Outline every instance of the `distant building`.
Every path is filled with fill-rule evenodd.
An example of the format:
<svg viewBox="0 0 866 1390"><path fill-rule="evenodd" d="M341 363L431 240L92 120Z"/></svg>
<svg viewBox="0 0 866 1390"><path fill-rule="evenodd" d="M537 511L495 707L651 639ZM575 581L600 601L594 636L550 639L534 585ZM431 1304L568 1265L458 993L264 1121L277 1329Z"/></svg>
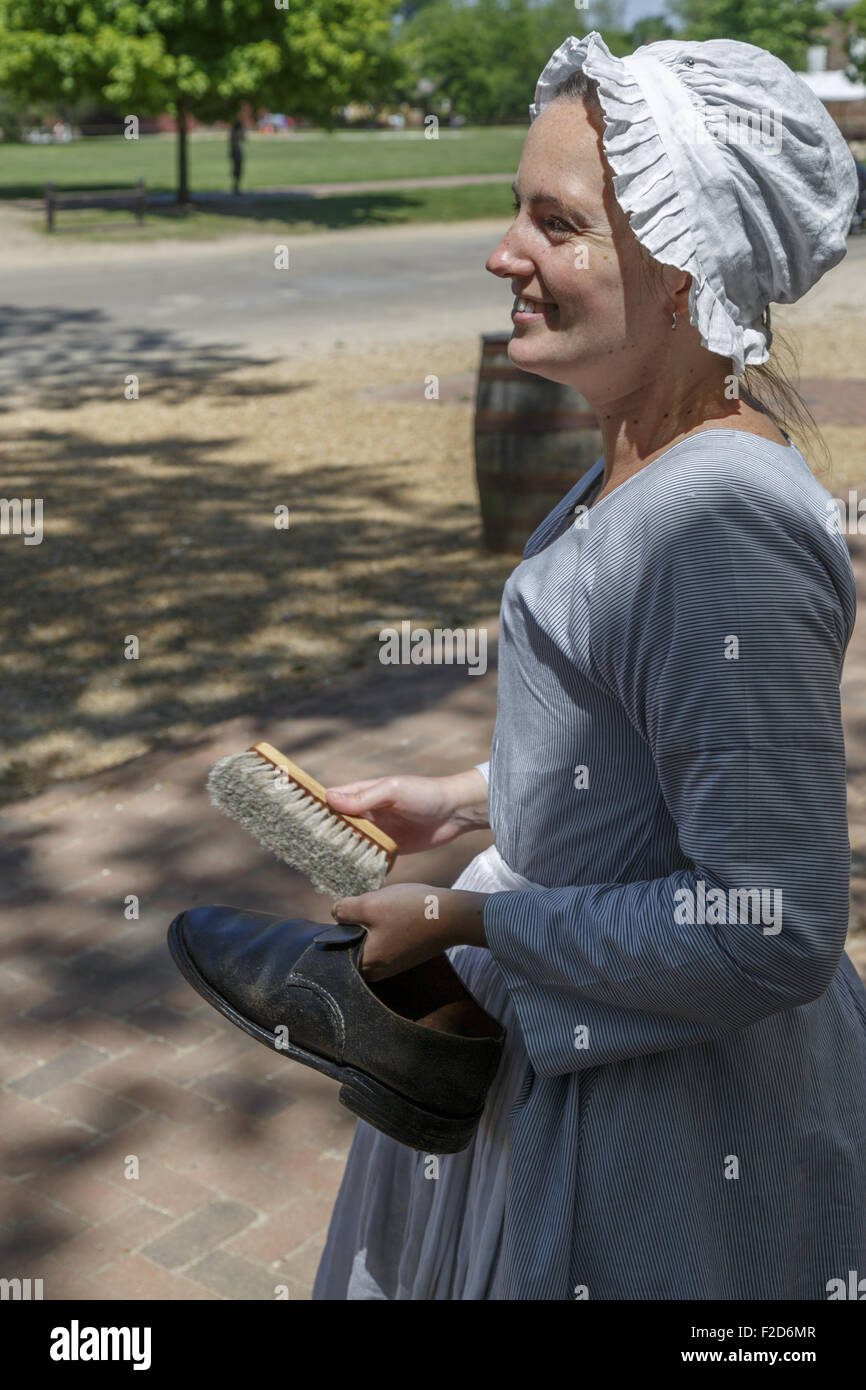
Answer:
<svg viewBox="0 0 866 1390"><path fill-rule="evenodd" d="M823 7L828 13L828 22L815 47L809 50L807 72L799 74L819 97L847 140L858 141L866 139L866 84L849 78L845 72L850 63L846 45L849 34L855 28L845 17L857 0L825 0Z"/></svg>

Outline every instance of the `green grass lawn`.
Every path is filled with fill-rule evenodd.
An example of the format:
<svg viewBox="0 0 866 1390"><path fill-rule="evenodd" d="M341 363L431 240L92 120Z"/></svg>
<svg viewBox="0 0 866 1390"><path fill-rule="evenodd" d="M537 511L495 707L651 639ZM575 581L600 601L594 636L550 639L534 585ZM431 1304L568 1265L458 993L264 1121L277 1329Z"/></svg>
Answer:
<svg viewBox="0 0 866 1390"><path fill-rule="evenodd" d="M510 221L512 196L508 183L438 189L414 189L401 193L357 194L310 199L256 199L253 194L222 210L211 210L203 203L185 213L171 205L149 208L145 223L139 226L130 212L101 209L58 211L56 237L69 236L79 240L132 242L166 238L212 239L248 231L296 235L320 230L403 224L410 222L447 222L490 217Z"/></svg>
<svg viewBox="0 0 866 1390"><path fill-rule="evenodd" d="M290 186L301 183L432 176L438 174L515 173L526 131L522 126L455 130L441 129L438 140L426 140L423 131L384 132L304 132L291 136L249 135L246 141L243 189ZM0 145L0 198L43 197L45 182L54 182L59 191L132 187L138 177L144 177L149 192L171 192L175 187L176 139L168 136L144 136L136 142L113 136L82 139L67 145ZM192 191L229 191L231 186L226 135L201 134L189 141L189 178Z"/></svg>

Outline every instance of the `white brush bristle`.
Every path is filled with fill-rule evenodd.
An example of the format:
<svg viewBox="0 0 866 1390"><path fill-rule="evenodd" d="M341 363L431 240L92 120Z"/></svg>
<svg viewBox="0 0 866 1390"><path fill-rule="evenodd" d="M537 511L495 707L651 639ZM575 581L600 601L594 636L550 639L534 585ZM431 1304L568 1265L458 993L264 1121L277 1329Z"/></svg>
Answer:
<svg viewBox="0 0 866 1390"><path fill-rule="evenodd" d="M386 850L372 844L368 839L259 754L249 751L221 758L211 769L206 783L212 804L238 823L285 864L307 876L316 890L335 898L354 896L382 887L388 870Z"/></svg>

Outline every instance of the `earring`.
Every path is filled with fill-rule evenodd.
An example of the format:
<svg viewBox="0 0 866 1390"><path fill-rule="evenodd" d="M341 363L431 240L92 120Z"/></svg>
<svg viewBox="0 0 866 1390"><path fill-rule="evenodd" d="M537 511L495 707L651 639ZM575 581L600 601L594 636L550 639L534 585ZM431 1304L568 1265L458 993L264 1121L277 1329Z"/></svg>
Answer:
<svg viewBox="0 0 866 1390"><path fill-rule="evenodd" d="M676 310L673 312L671 328L674 329L676 328L677 318Z"/></svg>

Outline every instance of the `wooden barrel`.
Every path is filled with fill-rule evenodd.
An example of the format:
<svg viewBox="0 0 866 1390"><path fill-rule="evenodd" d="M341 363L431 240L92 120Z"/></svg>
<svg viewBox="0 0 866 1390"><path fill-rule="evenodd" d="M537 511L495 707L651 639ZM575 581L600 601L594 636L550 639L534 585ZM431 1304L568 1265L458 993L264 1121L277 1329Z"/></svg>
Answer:
<svg viewBox="0 0 866 1390"><path fill-rule="evenodd" d="M507 347L512 335L508 331L482 335L482 350L477 387L474 436L476 472L486 547L498 553L521 553L528 537L566 493L603 453L602 438L594 411L578 391L517 368L508 359Z"/></svg>

